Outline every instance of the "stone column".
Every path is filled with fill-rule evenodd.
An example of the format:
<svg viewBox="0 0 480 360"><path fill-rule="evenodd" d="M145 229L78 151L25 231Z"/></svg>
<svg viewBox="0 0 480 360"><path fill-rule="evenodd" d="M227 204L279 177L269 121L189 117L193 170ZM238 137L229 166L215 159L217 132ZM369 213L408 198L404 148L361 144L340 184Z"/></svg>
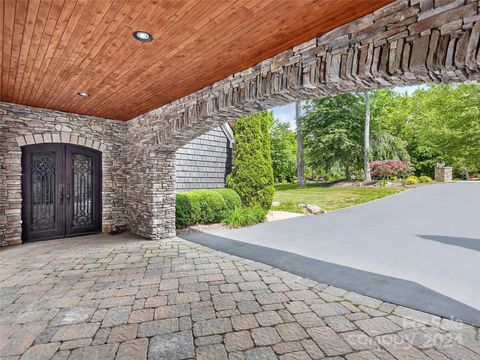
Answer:
<svg viewBox="0 0 480 360"><path fill-rule="evenodd" d="M435 168L435 181L440 182L449 182L453 180L453 167L442 165L437 164Z"/></svg>
<svg viewBox="0 0 480 360"><path fill-rule="evenodd" d="M21 208L22 204L21 183L21 151L12 134L16 133L11 128L8 132L5 130L0 137L0 246L7 245L15 245L21 243L21 234L22 230L21 225Z"/></svg>
<svg viewBox="0 0 480 360"><path fill-rule="evenodd" d="M149 150L144 153L140 153L133 159L129 159L129 200L127 206L127 213L129 217L128 226L131 231L141 236L149 239L156 240L175 236L175 152L171 151Z"/></svg>

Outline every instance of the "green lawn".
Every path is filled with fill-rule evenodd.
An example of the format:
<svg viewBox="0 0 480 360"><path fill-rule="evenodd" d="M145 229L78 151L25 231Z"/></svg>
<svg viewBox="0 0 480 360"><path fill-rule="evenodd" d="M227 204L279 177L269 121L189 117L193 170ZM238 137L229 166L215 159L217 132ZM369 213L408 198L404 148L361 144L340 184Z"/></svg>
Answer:
<svg viewBox="0 0 480 360"><path fill-rule="evenodd" d="M275 186L274 201L278 201L282 204L277 207L272 207L272 210L278 210L302 213L304 211L298 208L296 204L303 203L314 204L320 206L323 210L331 211L367 202L403 191L405 189L393 187L389 188L383 187L363 187L347 188L323 187L309 183L305 189L297 188L297 184L280 184Z"/></svg>

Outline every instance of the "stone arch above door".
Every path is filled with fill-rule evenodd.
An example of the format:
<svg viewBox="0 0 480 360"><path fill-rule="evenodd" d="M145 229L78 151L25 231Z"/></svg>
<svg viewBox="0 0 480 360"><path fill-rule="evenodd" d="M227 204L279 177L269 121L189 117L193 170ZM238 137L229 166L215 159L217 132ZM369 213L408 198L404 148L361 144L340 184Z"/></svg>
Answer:
<svg viewBox="0 0 480 360"><path fill-rule="evenodd" d="M84 136L80 136L66 132L49 132L45 133L33 134L21 136L16 137L17 144L21 147L27 145L39 144L48 143L61 143L84 146L90 148L97 150L104 153L107 149L106 145L101 143L100 141L94 140Z"/></svg>

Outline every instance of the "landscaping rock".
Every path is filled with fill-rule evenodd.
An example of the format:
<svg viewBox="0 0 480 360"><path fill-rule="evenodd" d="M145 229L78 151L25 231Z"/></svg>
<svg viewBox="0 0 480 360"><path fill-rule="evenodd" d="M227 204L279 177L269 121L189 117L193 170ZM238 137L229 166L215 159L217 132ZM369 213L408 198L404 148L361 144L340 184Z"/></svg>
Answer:
<svg viewBox="0 0 480 360"><path fill-rule="evenodd" d="M314 215L322 214L326 212L326 211L319 207L319 206L311 204L307 204L307 206L306 207L308 212Z"/></svg>
<svg viewBox="0 0 480 360"><path fill-rule="evenodd" d="M307 213L314 215L317 215L322 214L327 212L318 206L313 204L297 204L297 207L304 209L306 209Z"/></svg>
<svg viewBox="0 0 480 360"><path fill-rule="evenodd" d="M282 204L278 201L273 201L272 203L272 207L277 207L281 205Z"/></svg>

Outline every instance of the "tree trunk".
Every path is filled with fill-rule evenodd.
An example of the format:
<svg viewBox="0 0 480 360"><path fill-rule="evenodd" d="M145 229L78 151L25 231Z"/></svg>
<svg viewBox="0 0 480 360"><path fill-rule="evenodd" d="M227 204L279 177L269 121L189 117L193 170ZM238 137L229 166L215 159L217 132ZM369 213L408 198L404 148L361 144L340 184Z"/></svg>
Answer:
<svg viewBox="0 0 480 360"><path fill-rule="evenodd" d="M351 176L350 167L347 165L345 168L345 177L347 181L351 181Z"/></svg>
<svg viewBox="0 0 480 360"><path fill-rule="evenodd" d="M298 187L305 187L304 172L304 157L303 136L301 120L301 103L296 101L295 106L295 116L297 132L297 175Z"/></svg>
<svg viewBox="0 0 480 360"><path fill-rule="evenodd" d="M367 183L367 181L371 181L371 177L369 163L370 143L369 139L370 131L370 100L368 91L365 91L364 95L365 97L365 119L364 142L364 179Z"/></svg>

